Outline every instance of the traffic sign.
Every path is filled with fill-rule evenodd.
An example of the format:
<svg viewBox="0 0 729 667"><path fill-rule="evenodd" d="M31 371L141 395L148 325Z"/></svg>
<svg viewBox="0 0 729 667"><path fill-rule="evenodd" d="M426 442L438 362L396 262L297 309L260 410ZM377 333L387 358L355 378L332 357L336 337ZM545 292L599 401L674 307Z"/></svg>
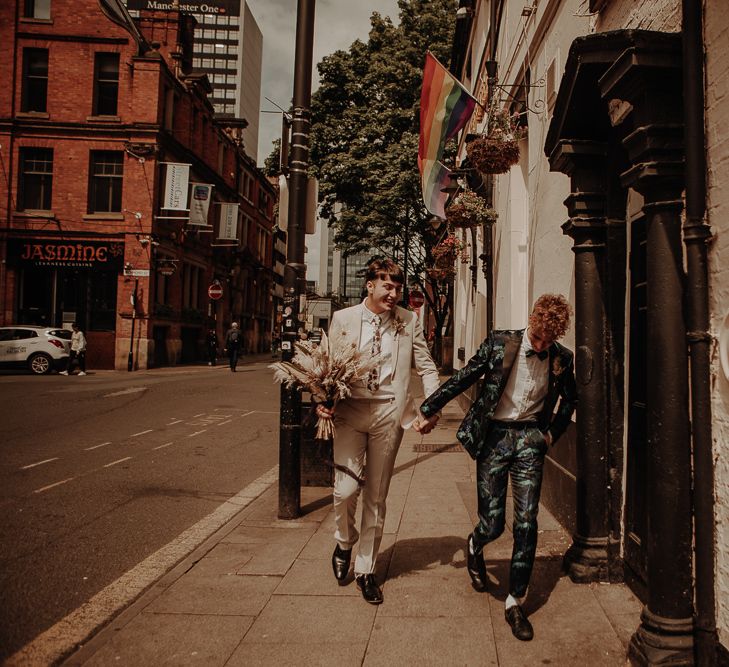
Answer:
<svg viewBox="0 0 729 667"><path fill-rule="evenodd" d="M413 290L409 292L409 303L410 307L414 308L420 308L424 303L425 299L424 295L421 291L417 290Z"/></svg>
<svg viewBox="0 0 729 667"><path fill-rule="evenodd" d="M223 290L222 285L217 282L209 285L207 293L210 299L214 300L218 300L222 298L223 294Z"/></svg>

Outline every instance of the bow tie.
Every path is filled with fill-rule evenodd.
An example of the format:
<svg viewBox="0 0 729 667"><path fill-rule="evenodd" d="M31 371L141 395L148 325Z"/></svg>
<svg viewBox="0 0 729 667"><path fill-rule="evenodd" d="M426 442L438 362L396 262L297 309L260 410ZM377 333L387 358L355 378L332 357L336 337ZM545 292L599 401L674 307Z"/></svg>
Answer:
<svg viewBox="0 0 729 667"><path fill-rule="evenodd" d="M547 359L548 355L548 350L544 350L540 352L536 352L534 349L530 349L526 351L526 357L530 357L531 356L536 355L540 361Z"/></svg>

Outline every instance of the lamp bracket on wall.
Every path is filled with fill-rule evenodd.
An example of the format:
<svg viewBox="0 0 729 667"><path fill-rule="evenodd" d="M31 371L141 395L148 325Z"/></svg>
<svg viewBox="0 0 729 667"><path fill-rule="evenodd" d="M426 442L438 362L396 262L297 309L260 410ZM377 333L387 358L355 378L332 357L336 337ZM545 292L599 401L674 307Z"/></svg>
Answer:
<svg viewBox="0 0 729 667"><path fill-rule="evenodd" d="M544 88L546 84L543 78L534 83L530 84L508 84L504 85L498 84L494 79L493 83L489 78L489 90L497 89L503 93L512 100L522 105L522 110L519 115L529 112L536 114L542 114L545 110L545 105L544 100L540 99L535 100L533 105L529 105L525 100L517 97L510 92L510 89L517 88Z"/></svg>

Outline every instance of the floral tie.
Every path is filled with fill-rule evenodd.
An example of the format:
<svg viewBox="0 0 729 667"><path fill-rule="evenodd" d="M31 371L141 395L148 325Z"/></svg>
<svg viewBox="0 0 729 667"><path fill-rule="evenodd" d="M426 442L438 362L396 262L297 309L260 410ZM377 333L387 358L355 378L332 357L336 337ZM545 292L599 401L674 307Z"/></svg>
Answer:
<svg viewBox="0 0 729 667"><path fill-rule="evenodd" d="M374 328L374 332L371 351L372 357L377 357L381 351L381 343L382 337L380 329L382 319L376 314L371 321ZM378 367L374 368L369 372L367 380L367 386L370 392L375 393L379 388L379 364Z"/></svg>

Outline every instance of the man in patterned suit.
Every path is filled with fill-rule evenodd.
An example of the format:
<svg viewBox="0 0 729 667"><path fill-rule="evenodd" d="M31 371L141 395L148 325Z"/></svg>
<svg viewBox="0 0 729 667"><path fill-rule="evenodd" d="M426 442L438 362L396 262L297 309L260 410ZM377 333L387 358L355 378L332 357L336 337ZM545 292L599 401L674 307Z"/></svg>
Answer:
<svg viewBox="0 0 729 667"><path fill-rule="evenodd" d="M452 399L483 377L483 387L458 430L457 438L477 462L478 523L467 540L467 568L474 587L480 591L485 590L487 579L482 550L485 545L499 537L504 530L507 477L511 475L514 510L513 536L514 542L505 615L514 635L521 640L532 640L533 630L522 609L533 566L537 541L537 517L544 459L547 450L563 433L569 424L577 402L572 352L556 342L568 331L571 308L563 295L544 294L535 301L527 330L496 330L491 333L465 367L456 373L423 403L416 430L427 433L434 427L438 412Z"/></svg>
<svg viewBox="0 0 729 667"><path fill-rule="evenodd" d="M353 545L359 541L354 569L356 582L367 602L377 605L383 601L382 592L375 579L375 566L384 527L387 495L397 452L405 429L419 417L409 392L412 365L421 378L425 396L436 390L439 384L438 371L429 353L419 320L415 314L397 305L401 298L404 277L399 267L390 260L373 260L366 270L367 296L361 304L335 312L329 330L329 344L345 341L356 343L360 350L370 352L380 360L379 367L359 386L352 387L352 396L338 405L335 418L336 432L333 449L335 468L334 496L335 538L337 543L332 558L334 576L341 585L347 581ZM359 479L364 474L363 507L360 532L355 527L355 511L360 490ZM319 404L316 415L333 419L334 412Z"/></svg>

